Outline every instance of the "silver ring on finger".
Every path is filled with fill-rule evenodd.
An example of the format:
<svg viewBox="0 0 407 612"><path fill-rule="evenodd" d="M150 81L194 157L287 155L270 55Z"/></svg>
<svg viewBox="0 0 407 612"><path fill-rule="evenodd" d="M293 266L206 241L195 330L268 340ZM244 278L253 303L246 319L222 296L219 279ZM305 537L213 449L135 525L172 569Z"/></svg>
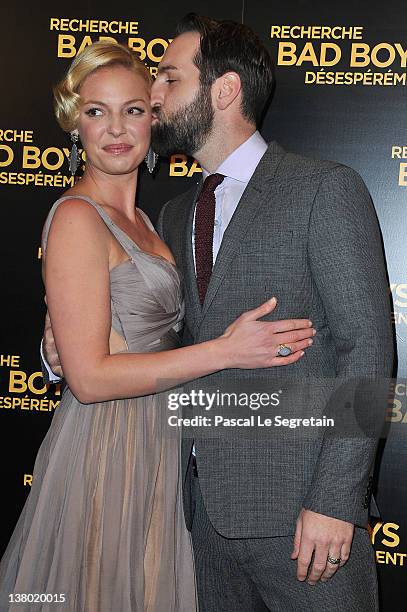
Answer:
<svg viewBox="0 0 407 612"><path fill-rule="evenodd" d="M277 355L282 357L286 357L292 354L293 353L292 348L284 344L280 344L279 346L279 350L277 351Z"/></svg>
<svg viewBox="0 0 407 612"><path fill-rule="evenodd" d="M330 564L335 565L339 565L341 561L341 558L336 558L330 555L328 555L327 560Z"/></svg>

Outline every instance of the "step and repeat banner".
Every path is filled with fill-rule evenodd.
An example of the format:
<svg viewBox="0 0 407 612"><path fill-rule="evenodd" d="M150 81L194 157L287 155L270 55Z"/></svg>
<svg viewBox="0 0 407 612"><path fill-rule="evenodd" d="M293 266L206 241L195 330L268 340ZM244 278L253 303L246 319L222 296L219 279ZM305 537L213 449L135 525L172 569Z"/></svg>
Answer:
<svg viewBox="0 0 407 612"><path fill-rule="evenodd" d="M2 516L0 535L0 556L4 550L30 489L35 456L60 400L60 388L44 385L39 363L39 349L45 311L41 273L40 231L50 206L74 182L68 171L69 139L57 126L52 109L52 86L59 80L72 59L88 45L99 39L113 39L129 46L143 60L154 77L159 62L172 37L177 20L190 11L202 12L217 19L233 19L250 25L270 48L275 62L276 86L271 107L265 118L262 133L267 140L276 139L287 149L314 157L336 160L356 168L369 187L380 221L387 260L398 356L398 373L387 415L389 435L381 441L376 470L376 496L381 519L372 519L370 529L379 573L382 611L403 610L407 594L407 480L404 473L407 460L407 198L407 18L401 0L328 3L318 0L233 2L229 0L207 1L204 8L181 0L174 2L138 3L121 0L114 9L106 0L70 3L43 2L34 6L11 5L0 9L2 95L0 99L0 190L2 305L0 358L0 409ZM143 169L137 202L155 221L164 202L185 190L200 177L200 165L180 153L162 161L152 177Z"/></svg>

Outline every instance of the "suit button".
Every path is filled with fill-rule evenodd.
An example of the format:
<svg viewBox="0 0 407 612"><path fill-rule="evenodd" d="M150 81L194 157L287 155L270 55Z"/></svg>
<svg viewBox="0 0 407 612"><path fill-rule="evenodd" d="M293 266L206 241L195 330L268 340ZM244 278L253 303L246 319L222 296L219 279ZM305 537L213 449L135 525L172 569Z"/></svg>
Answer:
<svg viewBox="0 0 407 612"><path fill-rule="evenodd" d="M370 501L368 497L366 496L364 500L363 507L365 509L367 509L369 506L369 501Z"/></svg>

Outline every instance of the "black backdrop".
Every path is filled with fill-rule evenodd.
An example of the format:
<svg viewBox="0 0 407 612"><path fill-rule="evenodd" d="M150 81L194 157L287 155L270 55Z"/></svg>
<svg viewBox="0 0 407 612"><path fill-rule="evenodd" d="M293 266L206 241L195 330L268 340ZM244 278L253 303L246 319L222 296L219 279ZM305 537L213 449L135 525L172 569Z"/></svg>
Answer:
<svg viewBox="0 0 407 612"><path fill-rule="evenodd" d="M359 170L370 189L382 228L394 306L393 318L397 335L399 362L399 378L388 414L390 433L383 445L377 469L376 495L382 520L372 521L371 532L380 580L383 611L403 609L407 591L405 576L407 561L407 486L404 470L407 454L407 388L405 381L407 366L407 278L406 215L407 165L406 110L407 18L402 0L329 3L304 0L259 2L206 1L205 8L183 0L140 4L123 0L114 9L104 0L71 4L46 1L29 6L3 6L0 10L1 47L0 146L1 289L2 316L0 354L0 386L2 517L0 549L5 547L29 490L35 456L58 402L58 389L44 387L39 369L38 348L42 333L44 310L39 247L42 224L51 205L70 184L66 158L69 142L53 118L51 89L81 46L106 35L133 47L153 72L179 17L194 9L219 19L228 18L251 25L271 49L275 60L277 85L272 105L263 124L263 136L276 139L287 149L312 156L337 160ZM199 175L199 166L179 155L170 163L163 163L152 178L143 170L139 191L139 205L155 220L165 200L185 190Z"/></svg>

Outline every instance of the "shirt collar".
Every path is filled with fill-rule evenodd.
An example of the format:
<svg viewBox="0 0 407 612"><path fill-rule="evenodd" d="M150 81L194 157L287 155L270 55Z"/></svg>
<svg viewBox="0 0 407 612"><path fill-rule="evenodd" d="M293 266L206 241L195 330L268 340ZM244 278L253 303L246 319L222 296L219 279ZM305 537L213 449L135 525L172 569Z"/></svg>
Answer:
<svg viewBox="0 0 407 612"><path fill-rule="evenodd" d="M249 182L260 160L266 151L268 146L258 131L256 131L224 160L217 169L216 172L222 174L226 177L245 183ZM209 175L208 171L202 168L203 180Z"/></svg>

